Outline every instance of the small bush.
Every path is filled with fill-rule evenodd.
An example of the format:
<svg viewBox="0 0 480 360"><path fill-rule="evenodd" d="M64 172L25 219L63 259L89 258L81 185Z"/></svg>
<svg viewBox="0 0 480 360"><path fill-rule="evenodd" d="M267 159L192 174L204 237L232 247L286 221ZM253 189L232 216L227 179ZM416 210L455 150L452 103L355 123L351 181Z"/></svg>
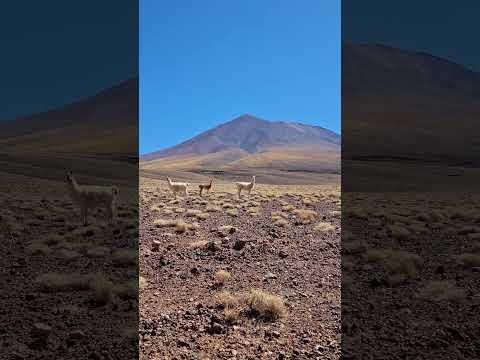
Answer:
<svg viewBox="0 0 480 360"><path fill-rule="evenodd" d="M153 224L157 227L171 227L175 226L176 221L172 220L156 219Z"/></svg>
<svg viewBox="0 0 480 360"><path fill-rule="evenodd" d="M93 291L93 298L96 303L100 305L104 305L108 303L112 300L113 294L113 283L109 280L105 279L103 276L99 275L92 279L90 286Z"/></svg>
<svg viewBox="0 0 480 360"><path fill-rule="evenodd" d="M135 249L119 249L115 251L114 251L112 255L112 261L115 265L122 266L133 266L137 265L138 261L138 251Z"/></svg>
<svg viewBox="0 0 480 360"><path fill-rule="evenodd" d="M48 273L37 276L35 282L39 289L44 292L55 292L70 291L74 291L89 290L89 283L91 279L90 275L71 274L57 273Z"/></svg>
<svg viewBox="0 0 480 360"><path fill-rule="evenodd" d="M315 225L313 229L316 233L327 233L334 232L336 228L335 227L335 226L329 223L325 222L320 222Z"/></svg>
<svg viewBox="0 0 480 360"><path fill-rule="evenodd" d="M239 300L238 296L233 295L231 292L225 291L220 292L216 297L218 303L225 309L230 308L230 309L235 307L239 304Z"/></svg>
<svg viewBox="0 0 480 360"><path fill-rule="evenodd" d="M231 276L231 275L228 271L222 270L220 270L216 272L214 276L216 284L223 285L228 281L230 280Z"/></svg>
<svg viewBox="0 0 480 360"><path fill-rule="evenodd" d="M297 209L292 212L296 215L295 216L301 220L303 224L308 224L312 222L315 218L317 214L316 212L312 210L301 209Z"/></svg>
<svg viewBox="0 0 480 360"><path fill-rule="evenodd" d="M476 253L465 253L458 256L458 262L465 267L476 267L480 266L480 254Z"/></svg>
<svg viewBox="0 0 480 360"><path fill-rule="evenodd" d="M247 293L243 295L242 300L248 308L250 313L254 316L268 321L272 321L277 319L286 317L287 311L284 300L280 297L266 292L262 290L256 289L252 289Z"/></svg>
<svg viewBox="0 0 480 360"><path fill-rule="evenodd" d="M431 281L418 292L418 296L424 299L436 301L448 301L457 302L462 300L465 296L465 292L463 289L459 288L452 282L448 280L441 280L439 281Z"/></svg>
<svg viewBox="0 0 480 360"><path fill-rule="evenodd" d="M238 216L238 210L234 209L229 209L227 212L228 215L234 217Z"/></svg>
<svg viewBox="0 0 480 360"><path fill-rule="evenodd" d="M46 245L41 243L31 243L27 248L28 253L29 253L32 255L48 255L51 253L51 249Z"/></svg>

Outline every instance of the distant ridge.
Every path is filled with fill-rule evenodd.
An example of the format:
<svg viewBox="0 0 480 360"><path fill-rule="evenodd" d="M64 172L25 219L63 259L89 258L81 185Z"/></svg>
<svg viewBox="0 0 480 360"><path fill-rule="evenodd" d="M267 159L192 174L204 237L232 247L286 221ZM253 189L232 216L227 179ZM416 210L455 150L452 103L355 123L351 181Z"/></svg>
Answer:
<svg viewBox="0 0 480 360"><path fill-rule="evenodd" d="M138 119L138 78L132 78L106 89L100 91L96 94L81 99L72 103L56 108L42 112L20 117L12 120L5 120L0 122L0 139L13 136L24 135L41 131L62 128L71 125L79 125L80 122L85 125L115 122L120 126L125 123L134 124Z"/></svg>
<svg viewBox="0 0 480 360"><path fill-rule="evenodd" d="M205 181L213 177L224 179L242 179L256 173L258 181L263 183L290 184L315 184L336 182L340 173L340 135L330 130L317 126L302 124L298 122L276 121L268 121L249 114L245 114L204 132L178 145L145 155L140 160L140 172L142 176L161 178L169 176L197 181Z"/></svg>
<svg viewBox="0 0 480 360"><path fill-rule="evenodd" d="M359 184L362 175L359 163L364 162L371 166L377 163L380 170L386 162L413 164L440 164L452 166L480 167L480 161L477 155L480 150L480 142L472 135L480 132L479 118L480 110L480 74L452 61L420 51L401 49L375 44L365 44L343 43L342 48L342 116L343 138L342 159L344 168L351 172L347 178L353 183ZM356 167L345 167L349 160L356 161ZM359 179L352 177L353 169L358 170ZM398 171L401 174L409 173L403 169ZM384 173L379 170L379 175L385 177ZM404 176L394 172L396 177Z"/></svg>
<svg viewBox="0 0 480 360"><path fill-rule="evenodd" d="M255 154L274 147L297 146L305 146L324 147L330 149L338 149L340 144L340 136L334 132L318 126L308 125L295 122L277 121L273 122L262 119L249 114L245 114L216 127L206 131L182 143L172 147L147 154L141 157L142 162L173 156L194 155L205 155L227 150L243 151L249 154Z"/></svg>

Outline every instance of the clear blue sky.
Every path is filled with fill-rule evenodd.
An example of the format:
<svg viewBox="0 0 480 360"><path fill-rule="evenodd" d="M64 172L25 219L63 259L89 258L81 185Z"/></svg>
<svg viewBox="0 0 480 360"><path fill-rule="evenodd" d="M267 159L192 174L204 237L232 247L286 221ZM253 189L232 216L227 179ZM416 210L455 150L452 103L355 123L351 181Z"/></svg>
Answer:
<svg viewBox="0 0 480 360"><path fill-rule="evenodd" d="M318 125L340 133L340 46L340 0L230 0L189 0L171 1L141 0L140 8L140 153L144 154L180 143L208 129L242 114L247 113L269 120L286 120Z"/></svg>

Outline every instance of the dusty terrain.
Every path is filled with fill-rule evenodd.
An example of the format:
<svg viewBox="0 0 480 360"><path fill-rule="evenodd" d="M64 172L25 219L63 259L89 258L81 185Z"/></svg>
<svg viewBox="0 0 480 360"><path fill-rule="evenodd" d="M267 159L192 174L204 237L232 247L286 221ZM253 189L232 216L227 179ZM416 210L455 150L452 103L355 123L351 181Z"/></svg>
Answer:
<svg viewBox="0 0 480 360"><path fill-rule="evenodd" d="M478 211L480 199L477 195L462 193L342 193L342 218L342 350L344 359L476 359L480 357L479 307L480 303L480 216Z"/></svg>
<svg viewBox="0 0 480 360"><path fill-rule="evenodd" d="M1 172L0 177L0 245L2 275L0 279L1 292L0 297L0 359L132 359L138 357L138 339L137 335L138 315L138 250L138 218L137 191L120 185L120 200L118 217L112 225L107 225L102 212L89 217L90 224L86 227L81 224L78 208L72 204L62 178L52 181Z"/></svg>
<svg viewBox="0 0 480 360"><path fill-rule="evenodd" d="M338 185L258 185L250 195L244 194L241 200L235 198L233 184L214 182L212 191L199 198L197 184L192 184L193 194L175 199L164 181L140 178L140 359L338 359L340 355L340 204Z"/></svg>

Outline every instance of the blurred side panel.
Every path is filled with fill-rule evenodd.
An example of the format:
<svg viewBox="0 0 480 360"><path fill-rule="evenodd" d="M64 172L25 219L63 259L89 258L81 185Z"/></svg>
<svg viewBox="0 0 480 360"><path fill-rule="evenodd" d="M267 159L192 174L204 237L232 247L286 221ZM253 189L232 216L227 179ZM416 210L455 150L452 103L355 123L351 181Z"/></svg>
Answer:
<svg viewBox="0 0 480 360"><path fill-rule="evenodd" d="M472 359L479 357L478 307L480 303L480 240L478 187L480 170L478 156L480 144L478 140L480 105L480 53L474 49L475 40L472 30L480 11L479 3L468 1L456 8L432 1L416 2L342 1L342 8L342 279L342 352L345 359L453 358Z"/></svg>
<svg viewBox="0 0 480 360"><path fill-rule="evenodd" d="M0 359L138 359L138 1L91 1L79 2L50 1L42 2L13 2L2 9L0 25L2 46L0 126L0 288Z"/></svg>

